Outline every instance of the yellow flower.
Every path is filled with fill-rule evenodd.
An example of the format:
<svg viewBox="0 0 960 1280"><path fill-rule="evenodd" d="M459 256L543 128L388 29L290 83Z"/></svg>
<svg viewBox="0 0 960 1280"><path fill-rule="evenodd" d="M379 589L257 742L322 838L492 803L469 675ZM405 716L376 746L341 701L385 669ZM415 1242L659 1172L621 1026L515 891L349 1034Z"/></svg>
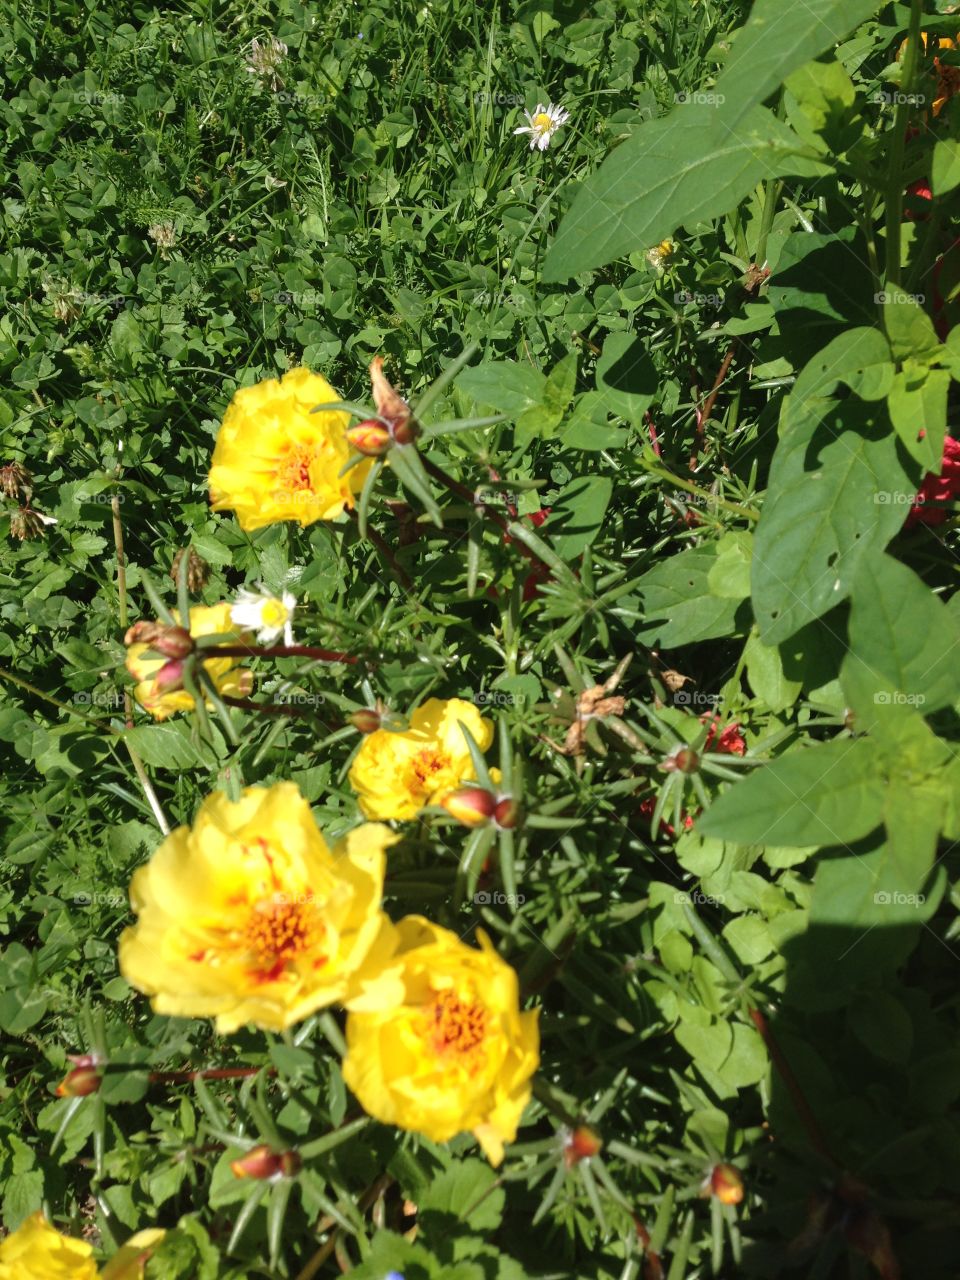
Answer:
<svg viewBox="0 0 960 1280"><path fill-rule="evenodd" d="M346 436L349 414L342 411L310 412L318 405L340 399L325 378L301 367L287 372L281 380L272 379L238 390L226 411L215 446L209 477L211 499L214 510L234 510L241 528L247 532L278 521L295 520L305 526L322 519L334 520L347 508L352 508L372 463L364 462L339 475L352 455Z"/></svg>
<svg viewBox="0 0 960 1280"><path fill-rule="evenodd" d="M410 819L441 795L457 788L461 782L476 778L461 722L465 725L483 752L491 745L494 728L472 703L459 699L444 700L432 698L413 713L408 731L396 732L379 729L364 738L349 774L350 783L358 796L361 810L368 819Z"/></svg>
<svg viewBox="0 0 960 1280"><path fill-rule="evenodd" d="M159 1228L150 1228L138 1232L127 1241L104 1268L101 1274L100 1280L142 1280L146 1263L154 1250L166 1234L164 1230Z"/></svg>
<svg viewBox="0 0 960 1280"><path fill-rule="evenodd" d="M960 90L960 68L943 63L936 53L941 52L955 52L958 47L957 41L950 37L932 37L926 32L921 32L921 39L925 52L934 54L933 65L937 75L937 84L932 109L933 116L937 117L946 103ZM901 61L905 53L909 41L904 39L897 53L897 61Z"/></svg>
<svg viewBox="0 0 960 1280"><path fill-rule="evenodd" d="M401 963L405 994L401 1003L391 1009L349 1013L346 1026L348 1052L343 1064L343 1078L368 1113L384 1123L424 1134L433 1141L445 1142L464 1130L473 1132L491 1164L501 1163L506 1142L514 1141L519 1120L531 1093L530 1080L539 1063L538 1011L519 1012L517 974L500 958L487 937L479 930L480 951L463 943L455 934L413 915L396 926L401 945L395 957Z"/></svg>
<svg viewBox="0 0 960 1280"><path fill-rule="evenodd" d="M123 932L119 946L120 971L133 986L151 996L155 1012L186 1017L215 1017L218 1032L229 1033L248 1023L267 1029L282 1030L330 1003L375 1008L399 996L398 969L390 963L396 932L380 908L386 848L398 838L385 826L367 823L353 830L331 850L318 830L309 806L293 783L281 782L267 788L249 787L235 803L219 792L205 798L192 827L181 826L165 839L147 864L134 873L130 892L137 923Z"/></svg>
<svg viewBox="0 0 960 1280"><path fill-rule="evenodd" d="M0 1242L0 1280L97 1280L97 1268L92 1258L93 1250L89 1243L62 1235L46 1221L42 1213L38 1211L26 1219L19 1228Z"/></svg>
<svg viewBox="0 0 960 1280"><path fill-rule="evenodd" d="M173 665L164 657L145 656L150 646L146 644L132 644L127 651L126 668L138 682L134 692L135 699L157 720L163 720L180 711L191 711L195 705L193 697L182 688L165 693L156 680L160 671ZM249 670L238 668L233 658L211 658L203 664L213 680L219 693L235 697L245 697L252 691L253 677ZM231 633L239 639L242 634L231 621L231 606L225 602L211 607L195 607L190 609L190 633L193 637ZM174 617L179 624L179 614L173 610Z"/></svg>

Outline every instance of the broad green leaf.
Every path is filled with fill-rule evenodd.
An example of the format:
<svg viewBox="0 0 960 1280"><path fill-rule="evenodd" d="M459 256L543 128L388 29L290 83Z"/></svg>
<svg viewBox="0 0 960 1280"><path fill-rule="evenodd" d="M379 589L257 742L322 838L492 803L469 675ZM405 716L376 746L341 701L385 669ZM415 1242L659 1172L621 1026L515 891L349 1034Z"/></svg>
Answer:
<svg viewBox="0 0 960 1280"><path fill-rule="evenodd" d="M606 476L581 476L566 485L553 505L549 525L550 544L563 559L569 560L579 555L594 539L602 526L612 492L612 481Z"/></svg>
<svg viewBox="0 0 960 1280"><path fill-rule="evenodd" d="M785 87L789 93L787 119L798 134L813 145L825 150L831 147L836 151L846 150L850 111L856 99L856 91L848 73L838 61L812 61L799 68L788 77Z"/></svg>
<svg viewBox="0 0 960 1280"><path fill-rule="evenodd" d="M869 1051L885 1061L906 1065L910 1061L913 1047L913 1025L909 1014L902 1003L884 991L868 991L859 993L848 1009L848 1024L856 1037Z"/></svg>
<svg viewBox="0 0 960 1280"><path fill-rule="evenodd" d="M850 399L842 402L821 401L803 414L795 413L777 449L771 469L767 497L755 534L752 574L752 602L763 642L779 644L808 622L823 615L847 597L862 556L872 548L881 550L902 525L908 499L917 486L904 470L885 411Z"/></svg>
<svg viewBox="0 0 960 1280"><path fill-rule="evenodd" d="M897 288L889 287L882 293L884 326L888 337L893 358L898 361L910 358L921 360L935 357L940 351L941 344L929 315L923 310L916 298Z"/></svg>
<svg viewBox="0 0 960 1280"><path fill-rule="evenodd" d="M658 377L653 361L641 341L629 333L613 332L606 337L596 368L597 391L609 412L632 421L638 421L651 404L658 389Z"/></svg>
<svg viewBox="0 0 960 1280"><path fill-rule="evenodd" d="M595 451L622 447L629 438L628 430L610 424L611 413L608 408L605 394L600 391L588 391L578 396L571 414L559 435L560 442L563 447L579 449L585 451Z"/></svg>
<svg viewBox="0 0 960 1280"><path fill-rule="evenodd" d="M435 1175L428 1189L418 1202L418 1212L422 1214L425 1232L430 1235L432 1226L436 1231L450 1230L458 1223L463 1229L482 1232L495 1230L500 1225L506 1194L497 1184L496 1174L485 1161L471 1158L454 1162L451 1167Z"/></svg>
<svg viewBox="0 0 960 1280"><path fill-rule="evenodd" d="M734 634L743 629L739 616L741 608L747 613L746 607L734 599L717 597L710 591L709 574L718 561L712 551L691 548L661 561L637 580L636 589L641 601L642 622L636 634L638 642L648 645L659 645L668 649L712 638Z"/></svg>
<svg viewBox="0 0 960 1280"><path fill-rule="evenodd" d="M863 327L849 330L841 334L820 351L803 369L797 379L787 406L787 416L797 410L803 412L810 398L830 396L840 382L844 383L863 400L870 401L884 399L892 388L895 371L889 346L878 329Z"/></svg>
<svg viewBox="0 0 960 1280"><path fill-rule="evenodd" d="M931 189L935 197L942 197L960 185L960 142L951 138L942 138L936 142L933 153L932 166Z"/></svg>
<svg viewBox="0 0 960 1280"><path fill-rule="evenodd" d="M774 712L784 711L794 704L802 687L802 681L787 679L779 647L763 644L755 628L747 639L744 653L746 672L749 685L755 696L763 702L768 709Z"/></svg>
<svg viewBox="0 0 960 1280"><path fill-rule="evenodd" d="M599 170L582 184L545 258L543 279L556 282L610 262L634 250L648 247L673 234L679 226L692 225L728 213L765 178L785 174L814 172L809 160L800 158L802 141L768 111L759 107L731 126L721 107L699 103L681 107L664 118L645 123L606 158Z"/></svg>
<svg viewBox="0 0 960 1280"><path fill-rule="evenodd" d="M859 230L851 226L843 229L834 236L799 230L788 237L768 285L768 301L783 323L787 318L805 331L856 327L864 325L875 326L876 316L874 277L866 264L866 248Z"/></svg>
<svg viewBox="0 0 960 1280"><path fill-rule="evenodd" d="M737 532L724 535L716 544L716 561L708 573L708 584L711 594L720 598L738 600L748 597L750 593L750 568L752 552L752 535L746 532Z"/></svg>
<svg viewBox="0 0 960 1280"><path fill-rule="evenodd" d="M200 766L208 767L216 763L208 749L197 746L191 738L191 725L188 719L178 719L162 723L140 726L125 730L123 736L136 751L147 766L174 769L182 769ZM224 745L218 730L213 729L216 741Z"/></svg>
<svg viewBox="0 0 960 1280"><path fill-rule="evenodd" d="M928 368L911 361L912 368L905 368L896 374L893 386L887 398L888 408L893 426L908 452L928 471L939 472L947 423L947 399L952 375L946 370Z"/></svg>
<svg viewBox="0 0 960 1280"><path fill-rule="evenodd" d="M725 98L728 109L739 114L773 94L792 72L834 46L884 6L886 0L806 0L801 4L790 4L780 0L757 0L744 27L735 39L732 52L716 85L716 92Z"/></svg>
<svg viewBox="0 0 960 1280"><path fill-rule="evenodd" d="M878 769L872 742L846 739L794 751L757 770L722 794L696 823L699 833L742 844L792 846L849 844L866 836L879 825L883 817L885 785Z"/></svg>
<svg viewBox="0 0 960 1280"><path fill-rule="evenodd" d="M888 555L874 554L863 557L853 584L849 632L849 649L840 678L852 706L858 705L855 690L874 689L873 700L879 704L902 701L928 715L960 698L960 629L944 605L913 571Z"/></svg>
<svg viewBox="0 0 960 1280"><path fill-rule="evenodd" d="M472 397L477 404L514 415L521 413L526 409L543 402L547 379L543 374L529 365L523 365L510 361L490 361L464 370L455 381L459 389Z"/></svg>

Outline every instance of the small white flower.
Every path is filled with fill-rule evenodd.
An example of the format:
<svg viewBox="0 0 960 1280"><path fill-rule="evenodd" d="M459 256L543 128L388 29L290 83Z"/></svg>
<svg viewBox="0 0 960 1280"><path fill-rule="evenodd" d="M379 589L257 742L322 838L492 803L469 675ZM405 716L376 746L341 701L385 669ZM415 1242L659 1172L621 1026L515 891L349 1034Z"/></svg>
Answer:
<svg viewBox="0 0 960 1280"><path fill-rule="evenodd" d="M280 597L275 597L262 592L250 591L244 588L239 591L236 601L230 611L231 621L246 630L254 630L260 643L271 644L283 635L284 645L293 645L292 617L296 604L296 599L292 593L284 591Z"/></svg>
<svg viewBox="0 0 960 1280"><path fill-rule="evenodd" d="M569 112L556 105L538 103L533 113L524 111L528 124L514 129L514 134L531 134L530 149L538 148L542 152L547 149L555 132L570 119Z"/></svg>

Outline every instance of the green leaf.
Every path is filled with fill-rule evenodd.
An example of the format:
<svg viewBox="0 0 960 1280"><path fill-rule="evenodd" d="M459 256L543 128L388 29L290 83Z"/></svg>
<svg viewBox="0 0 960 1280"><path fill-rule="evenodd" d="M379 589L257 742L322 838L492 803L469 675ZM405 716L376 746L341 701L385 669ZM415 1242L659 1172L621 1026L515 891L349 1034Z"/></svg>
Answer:
<svg viewBox="0 0 960 1280"><path fill-rule="evenodd" d="M939 473L947 424L947 400L952 377L947 370L928 368L912 362L897 374L887 400L888 408L893 426L908 452L928 471Z"/></svg>
<svg viewBox="0 0 960 1280"><path fill-rule="evenodd" d="M895 287L888 287L881 296L883 305L883 322L888 337L893 358L898 361L910 358L921 360L935 357L940 351L941 345L930 317L921 307L916 298Z"/></svg>
<svg viewBox="0 0 960 1280"><path fill-rule="evenodd" d="M690 548L677 555L661 560L639 578L635 586L641 602L642 624L635 635L640 644L659 645L668 649L713 638L735 634L740 628L739 616L740 602L735 599L717 597L711 592L709 576L718 561L713 551Z"/></svg>
<svg viewBox="0 0 960 1280"><path fill-rule="evenodd" d="M806 0L800 5L786 4L781 0L757 0L743 29L735 39L732 52L716 84L716 93L726 99L725 107L736 115L763 101L776 91L792 72L839 43L843 38L884 6L886 0Z"/></svg>
<svg viewBox="0 0 960 1280"><path fill-rule="evenodd" d="M913 571L888 555L873 554L863 558L854 581L849 629L849 651L841 672L841 682L850 705L856 708L871 689L875 704L898 702L915 706L928 715L960 698L960 629L946 607Z"/></svg>
<svg viewBox="0 0 960 1280"><path fill-rule="evenodd" d="M909 1014L901 1002L883 991L859 992L853 1000L848 1011L848 1025L855 1036L871 1053L885 1061L905 1065L910 1062L913 1045L913 1025Z"/></svg>
<svg viewBox="0 0 960 1280"><path fill-rule="evenodd" d="M885 412L849 399L841 403L822 401L793 418L778 446L770 472L768 492L755 535L752 575L752 602L763 642L777 645L846 598L863 556L871 549L882 549L903 524L905 504L917 486L904 470Z"/></svg>
<svg viewBox="0 0 960 1280"><path fill-rule="evenodd" d="M176 769L193 768L199 766L210 767L213 762L210 753L192 740L189 721L180 720L141 726L125 730L123 736L137 752L144 764L153 767ZM218 730L212 730L219 737Z"/></svg>
<svg viewBox="0 0 960 1280"><path fill-rule="evenodd" d="M809 162L797 158L803 146L795 134L762 107L747 114L733 129L725 112L713 104L684 105L664 118L645 123L606 158L599 170L582 184L545 258L543 276L546 281L560 281L615 260L633 250L650 246L673 234L679 226L690 226L727 213L764 178L798 172L811 172Z"/></svg>
<svg viewBox="0 0 960 1280"><path fill-rule="evenodd" d="M516 416L532 406L538 406L543 403L546 391L547 380L542 373L530 366L508 361L490 361L464 370L456 379L457 387L472 398L477 404Z"/></svg>
<svg viewBox="0 0 960 1280"><path fill-rule="evenodd" d="M798 749L757 770L722 794L696 823L699 833L738 843L792 847L848 844L865 837L882 822L886 787L878 768L874 746L868 741L847 739L813 747Z"/></svg>
<svg viewBox="0 0 960 1280"><path fill-rule="evenodd" d="M889 346L877 328L861 327L845 331L823 348L803 369L798 377L787 405L787 421L795 413L804 413L807 409L807 401L813 398L830 396L841 381L863 400L872 401L884 399L892 388L895 371Z"/></svg>
<svg viewBox="0 0 960 1280"><path fill-rule="evenodd" d="M596 368L597 391L602 397L602 403L610 413L632 421L639 421L652 402L658 389L658 376L652 359L641 340L628 333L614 332L606 337Z"/></svg>
<svg viewBox="0 0 960 1280"><path fill-rule="evenodd" d="M768 285L768 300L783 325L788 321L792 324L794 341L810 331L875 325L876 311L873 276L865 264L866 250L861 234L851 225L832 235L797 230L787 238Z"/></svg>
<svg viewBox="0 0 960 1280"><path fill-rule="evenodd" d="M723 599L742 600L750 595L750 571L753 538L751 534L743 532L725 534L716 544L716 561L708 573L708 584L711 594Z"/></svg>
<svg viewBox="0 0 960 1280"><path fill-rule="evenodd" d="M586 547L592 543L602 526L612 492L612 481L606 476L589 476L576 478L563 488L553 505L549 525L550 543L563 559L570 560L581 554Z"/></svg>
<svg viewBox="0 0 960 1280"><path fill-rule="evenodd" d="M960 185L960 142L951 138L942 138L935 143L932 160L931 189L935 197L942 197Z"/></svg>
<svg viewBox="0 0 960 1280"><path fill-rule="evenodd" d="M746 641L744 657L748 683L755 696L762 701L770 711L779 712L789 709L795 702L802 687L802 681L788 678L785 673L779 647L763 644L755 627Z"/></svg>
<svg viewBox="0 0 960 1280"><path fill-rule="evenodd" d="M505 1193L497 1183L496 1175L487 1163L479 1159L471 1158L452 1162L449 1168L434 1177L418 1202L418 1211L422 1218L427 1239L438 1239L441 1232L455 1230L457 1225L473 1232L495 1231L500 1224L505 1202Z"/></svg>

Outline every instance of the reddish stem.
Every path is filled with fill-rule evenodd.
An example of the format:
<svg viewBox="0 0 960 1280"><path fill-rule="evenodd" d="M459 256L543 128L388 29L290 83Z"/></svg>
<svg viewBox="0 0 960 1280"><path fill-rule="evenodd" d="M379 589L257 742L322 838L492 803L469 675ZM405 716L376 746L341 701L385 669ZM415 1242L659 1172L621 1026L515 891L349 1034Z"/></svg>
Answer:
<svg viewBox="0 0 960 1280"><path fill-rule="evenodd" d="M750 1008L750 1016L762 1038L772 1061L783 1079L792 1098L795 1108L813 1146L825 1160L839 1170L843 1167L830 1150L816 1117L800 1085L762 1012L756 1008Z"/></svg>
<svg viewBox="0 0 960 1280"><path fill-rule="evenodd" d="M250 656L273 657L306 657L321 661L355 664L359 661L357 657L346 653L309 646L296 645L260 647L240 644L211 646L199 648L198 652L203 659L211 657L245 657Z"/></svg>

